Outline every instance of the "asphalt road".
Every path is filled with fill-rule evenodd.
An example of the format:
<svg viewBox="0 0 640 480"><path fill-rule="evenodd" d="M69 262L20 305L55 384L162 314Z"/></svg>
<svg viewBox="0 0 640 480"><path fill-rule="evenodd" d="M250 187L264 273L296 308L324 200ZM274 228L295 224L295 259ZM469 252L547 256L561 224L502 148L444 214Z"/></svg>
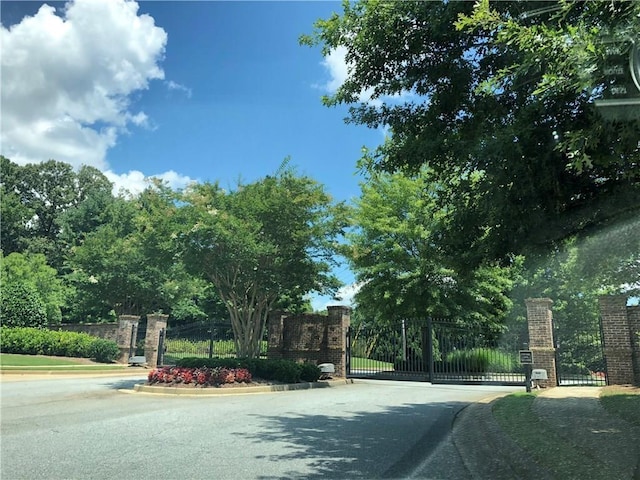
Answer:
<svg viewBox="0 0 640 480"><path fill-rule="evenodd" d="M106 377L4 382L0 385L1 411L0 477L4 480L23 479L251 479L436 478L464 478L465 471L447 437L455 414L468 403L509 389L502 387L474 386L433 386L424 383L377 381L357 381L353 384L323 389L214 397L191 397L130 393L133 384L142 382L130 377Z"/></svg>

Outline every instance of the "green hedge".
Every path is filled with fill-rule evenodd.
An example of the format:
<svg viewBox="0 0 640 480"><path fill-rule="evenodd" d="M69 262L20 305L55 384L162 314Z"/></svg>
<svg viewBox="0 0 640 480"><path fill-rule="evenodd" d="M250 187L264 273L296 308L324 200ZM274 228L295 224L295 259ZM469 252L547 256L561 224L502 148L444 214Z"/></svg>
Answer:
<svg viewBox="0 0 640 480"><path fill-rule="evenodd" d="M4 353L74 357L92 358L97 361L106 363L114 361L118 356L119 350L115 342L103 339L82 333L49 330L27 327L4 327L0 328L0 351Z"/></svg>
<svg viewBox="0 0 640 480"><path fill-rule="evenodd" d="M285 383L314 382L320 378L321 372L317 366L309 363L297 363L289 360L271 359L206 358L195 358L191 357L181 359L177 361L177 367L183 367L198 368L202 367L213 368L247 368L254 378L278 381Z"/></svg>
<svg viewBox="0 0 640 480"><path fill-rule="evenodd" d="M40 297L35 287L29 284L13 282L3 282L5 283L0 290L0 312L3 325L10 327L42 327L47 323L46 308Z"/></svg>

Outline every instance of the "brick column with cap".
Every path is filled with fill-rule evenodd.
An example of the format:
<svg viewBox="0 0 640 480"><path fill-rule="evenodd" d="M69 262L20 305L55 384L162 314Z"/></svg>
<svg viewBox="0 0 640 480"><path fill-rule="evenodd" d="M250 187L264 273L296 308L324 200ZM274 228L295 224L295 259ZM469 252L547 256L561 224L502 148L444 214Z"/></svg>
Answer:
<svg viewBox="0 0 640 480"><path fill-rule="evenodd" d="M328 314L328 327L327 336L326 355L327 361L335 365L335 372L336 376L345 377L346 373L347 334L350 324L351 308L346 306L327 306Z"/></svg>
<svg viewBox="0 0 640 480"><path fill-rule="evenodd" d="M553 339L553 326L551 305L554 303L550 298L531 298L525 300L527 310L527 314L529 337L529 347L533 356L533 369L545 369L549 380L536 382L541 386L546 387L553 387L557 386L555 351Z"/></svg>
<svg viewBox="0 0 640 480"><path fill-rule="evenodd" d="M133 315L120 315L119 319L116 342L120 353L119 352L118 363L128 363L130 356L135 354L135 350L138 326L140 317Z"/></svg>
<svg viewBox="0 0 640 480"><path fill-rule="evenodd" d="M627 297L622 295L598 297L601 316L605 359L607 367L607 380L610 385L632 384L634 380L633 356L632 341L627 306Z"/></svg>
<svg viewBox="0 0 640 480"><path fill-rule="evenodd" d="M147 328L146 332L144 354L148 367L155 368L158 363L159 350L158 352L160 334L161 330L166 329L167 325L168 315L162 314L147 314Z"/></svg>

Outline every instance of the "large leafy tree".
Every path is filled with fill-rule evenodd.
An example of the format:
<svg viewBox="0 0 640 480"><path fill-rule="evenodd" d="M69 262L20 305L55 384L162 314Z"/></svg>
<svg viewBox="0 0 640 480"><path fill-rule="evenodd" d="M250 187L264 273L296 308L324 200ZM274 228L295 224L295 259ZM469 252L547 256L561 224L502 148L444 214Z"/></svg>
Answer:
<svg viewBox="0 0 640 480"><path fill-rule="evenodd" d="M494 2L413 2L364 1L343 3L343 13L317 22L314 34L302 38L302 43L322 45L324 55L344 50L349 75L336 92L323 100L328 105L350 105L349 121L374 127L387 126L391 131L386 143L364 155L360 165L370 170L417 172L425 165L430 168L439 206L453 213L441 227L439 243L457 261L457 269L472 269L484 261L498 260L508 264L515 254L553 251L562 241L635 217L640 210L639 120L609 121L600 116L593 103L605 87L606 80L597 70L602 63L602 32L638 33L638 2ZM584 70L585 61L592 59L594 67ZM360 101L368 95L373 101Z"/></svg>
<svg viewBox="0 0 640 480"><path fill-rule="evenodd" d="M341 208L333 205L330 198L319 184L307 177L298 176L288 169L282 169L274 176L269 176L250 184L238 186L235 190L226 191L217 184L206 183L193 186L185 192L182 209L183 221L177 238L182 250L182 257L191 272L199 274L213 285L228 311L234 332L238 355L248 357L258 355L268 313L284 300L287 304L302 304L307 293L313 291L325 292L334 290L339 283L331 273L333 242L342 229Z"/></svg>
<svg viewBox="0 0 640 480"><path fill-rule="evenodd" d="M84 234L95 229L101 222L100 217L106 206L113 198L111 194L112 184L99 170L89 166L82 166L77 172L67 163L50 160L46 162L21 166L15 164L2 156L2 180L0 185L2 190L2 247L5 254L16 252L42 253L46 255L48 263L59 270L64 266L69 247L76 244Z"/></svg>
<svg viewBox="0 0 640 480"><path fill-rule="evenodd" d="M177 203L178 193L158 181L152 181L150 186L135 198L118 197L106 202L105 211L94 208L101 204L102 197L93 196L81 203L88 208L75 210L84 225L96 222L98 227L76 238L79 244L72 247L69 259L70 272L66 277L75 288L75 296L69 316L73 321L108 319L117 314L144 314L161 311L171 315L172 323L201 320L210 317L220 317L221 311L218 298L205 281L188 273L176 253L174 238L180 222Z"/></svg>
<svg viewBox="0 0 640 480"><path fill-rule="evenodd" d="M0 252L0 284L7 293L3 296L3 300L9 301L9 297L17 291L24 293L25 290L21 288L17 289L9 288L12 284L28 285L27 290L31 292L27 296L32 297L37 296L42 303L46 314L46 320L49 325L60 323L62 316L61 310L67 299L68 291L55 269L49 266L43 254L23 254L14 252L4 257Z"/></svg>
<svg viewBox="0 0 640 480"><path fill-rule="evenodd" d="M2 228L0 228L0 247L5 255L15 252L21 252L25 246L25 241L28 235L28 222L34 215L33 209L22 201L18 184L21 172L21 167L14 163L4 156L0 156L0 170L1 174L0 183L0 220Z"/></svg>
<svg viewBox="0 0 640 480"><path fill-rule="evenodd" d="M481 322L498 326L511 306L508 295L518 270L496 266L483 266L463 275L452 267L453 262L446 256L438 244L440 227L449 213L438 208L428 170L413 177L400 174L374 174L361 186L362 193L353 211L354 230L347 235L349 242L343 250L361 286L356 296L359 312L370 320L377 318L386 321L402 318L433 316L462 318L467 323Z"/></svg>
<svg viewBox="0 0 640 480"><path fill-rule="evenodd" d="M67 277L76 290L74 311L69 314L77 320L93 320L109 318L111 311L120 314L138 314L146 305L146 301L153 286L154 277L149 275L146 260L139 246L137 236L136 217L138 210L134 202L119 197L104 213L105 223L86 236L80 244L72 248L69 258L70 273Z"/></svg>

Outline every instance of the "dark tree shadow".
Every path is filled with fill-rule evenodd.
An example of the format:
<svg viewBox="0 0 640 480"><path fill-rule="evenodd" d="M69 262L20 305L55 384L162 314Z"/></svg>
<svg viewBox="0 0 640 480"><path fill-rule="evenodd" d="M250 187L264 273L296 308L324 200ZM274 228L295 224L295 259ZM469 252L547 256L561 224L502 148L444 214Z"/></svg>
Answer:
<svg viewBox="0 0 640 480"><path fill-rule="evenodd" d="M127 390L133 390L134 386L138 384L142 384L146 383L146 379L140 378L131 378L129 379L120 379L111 381L105 384L109 389L118 390L124 389Z"/></svg>
<svg viewBox="0 0 640 480"><path fill-rule="evenodd" d="M351 412L334 416L309 414L288 417L261 415L255 416L266 422L267 427L249 436L257 443L272 444L277 443L287 445L276 449L277 453L270 453L255 457L267 459L271 462L301 462L300 471L288 470L284 476L271 476L267 474L257 477L263 479L285 478L294 479L404 478L445 439L450 431L456 413L469 404L460 402L426 403L410 404L386 408L378 412ZM336 405L336 410L345 409L344 405Z"/></svg>

